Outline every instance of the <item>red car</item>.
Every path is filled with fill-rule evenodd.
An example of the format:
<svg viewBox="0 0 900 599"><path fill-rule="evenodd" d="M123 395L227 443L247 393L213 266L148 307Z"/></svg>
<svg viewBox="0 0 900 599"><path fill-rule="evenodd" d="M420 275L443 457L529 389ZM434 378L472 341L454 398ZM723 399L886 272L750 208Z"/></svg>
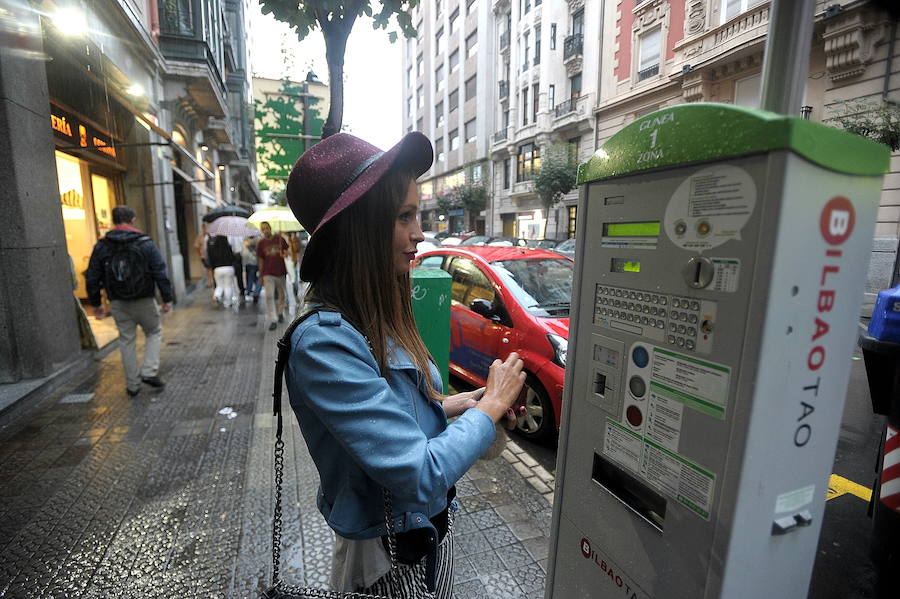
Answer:
<svg viewBox="0 0 900 599"><path fill-rule="evenodd" d="M524 414L518 418L517 429L523 436L536 440L552 438L558 432L566 357L573 274L573 260L546 250L512 247L469 246L441 248L423 253L416 258L416 266L443 268L452 278L450 373L473 385L485 386L489 367L495 358L502 359L515 350L523 359L527 373Z"/></svg>

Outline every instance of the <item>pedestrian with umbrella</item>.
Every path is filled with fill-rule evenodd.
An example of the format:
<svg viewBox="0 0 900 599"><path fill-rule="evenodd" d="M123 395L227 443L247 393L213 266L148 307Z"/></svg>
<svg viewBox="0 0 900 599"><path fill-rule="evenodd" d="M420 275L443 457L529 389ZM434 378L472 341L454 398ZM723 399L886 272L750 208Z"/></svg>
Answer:
<svg viewBox="0 0 900 599"><path fill-rule="evenodd" d="M240 299L245 297L245 285L243 275L243 267L242 252L244 239L250 237L256 237L260 235L258 230L247 226L247 217L227 215L220 216L206 226L207 232L211 235L222 235L228 238L233 251L233 258L232 265Z"/></svg>

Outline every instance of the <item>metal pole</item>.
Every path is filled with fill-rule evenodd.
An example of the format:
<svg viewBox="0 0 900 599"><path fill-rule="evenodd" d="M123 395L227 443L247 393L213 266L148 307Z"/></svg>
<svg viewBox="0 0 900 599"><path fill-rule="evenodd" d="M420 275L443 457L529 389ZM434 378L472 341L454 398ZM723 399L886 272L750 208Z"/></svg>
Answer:
<svg viewBox="0 0 900 599"><path fill-rule="evenodd" d="M809 70L809 60L814 20L814 8L815 0L771 0L769 12L769 26L765 48L760 105L762 109L777 113L791 115L797 114L803 101L804 92Z"/></svg>

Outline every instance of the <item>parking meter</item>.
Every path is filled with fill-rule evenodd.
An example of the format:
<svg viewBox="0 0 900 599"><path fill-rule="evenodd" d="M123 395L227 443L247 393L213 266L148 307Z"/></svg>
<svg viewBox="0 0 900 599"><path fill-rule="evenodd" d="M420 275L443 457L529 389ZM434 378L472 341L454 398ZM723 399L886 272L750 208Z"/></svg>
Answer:
<svg viewBox="0 0 900 599"><path fill-rule="evenodd" d="M896 597L900 583L900 286L892 289L881 291L878 295L868 328L860 332L859 342L864 358L874 413L888 416L878 463L878 474L872 499L873 527L870 548L870 554L878 574L878 598Z"/></svg>
<svg viewBox="0 0 900 599"><path fill-rule="evenodd" d="M887 148L860 137L805 120L721 104L689 104L663 109L634 121L606 142L577 172L580 188L573 299L546 597L709 598L806 597L848 381L882 181L890 157Z"/></svg>

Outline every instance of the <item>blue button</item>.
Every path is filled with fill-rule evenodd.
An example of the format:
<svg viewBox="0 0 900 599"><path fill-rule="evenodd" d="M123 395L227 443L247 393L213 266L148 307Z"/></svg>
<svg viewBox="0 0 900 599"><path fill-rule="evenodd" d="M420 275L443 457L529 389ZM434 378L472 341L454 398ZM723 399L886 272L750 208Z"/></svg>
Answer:
<svg viewBox="0 0 900 599"><path fill-rule="evenodd" d="M647 366L649 362L649 355L646 349L642 346L638 346L633 349L632 355L632 360L639 368L643 368Z"/></svg>

